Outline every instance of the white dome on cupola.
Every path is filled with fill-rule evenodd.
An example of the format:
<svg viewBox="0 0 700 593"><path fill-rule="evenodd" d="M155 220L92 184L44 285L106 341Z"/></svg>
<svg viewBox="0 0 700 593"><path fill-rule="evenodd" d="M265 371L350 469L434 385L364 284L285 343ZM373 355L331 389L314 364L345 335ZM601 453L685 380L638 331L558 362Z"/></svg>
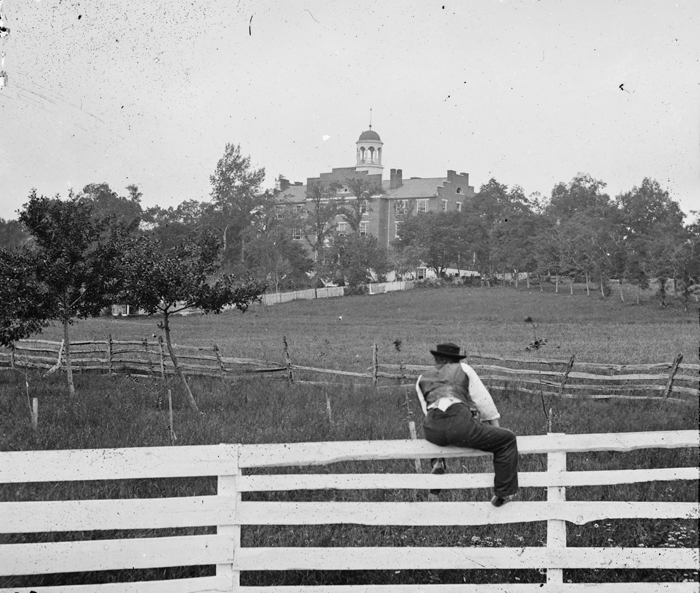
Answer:
<svg viewBox="0 0 700 593"><path fill-rule="evenodd" d="M357 142L357 158L356 171L366 171L371 174L382 173L383 169L382 160L382 150L383 144L378 133L372 130L370 124L369 129L361 133Z"/></svg>

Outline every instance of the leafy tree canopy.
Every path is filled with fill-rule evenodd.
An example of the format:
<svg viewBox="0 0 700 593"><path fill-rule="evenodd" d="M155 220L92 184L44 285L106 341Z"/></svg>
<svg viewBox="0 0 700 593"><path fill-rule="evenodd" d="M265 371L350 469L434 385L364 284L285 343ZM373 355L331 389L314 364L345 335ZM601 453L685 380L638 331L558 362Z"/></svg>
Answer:
<svg viewBox="0 0 700 593"><path fill-rule="evenodd" d="M211 187L211 201L206 211L205 224L218 232L222 242L224 253L233 248L232 243L239 245L238 254L241 260L245 260L245 242L242 234L255 216L257 210L265 201L270 199L271 195L261 192L261 185L265 176L265 168L252 169L250 156L243 156L240 145L229 144L225 146L224 154L217 164L215 171L210 177Z"/></svg>

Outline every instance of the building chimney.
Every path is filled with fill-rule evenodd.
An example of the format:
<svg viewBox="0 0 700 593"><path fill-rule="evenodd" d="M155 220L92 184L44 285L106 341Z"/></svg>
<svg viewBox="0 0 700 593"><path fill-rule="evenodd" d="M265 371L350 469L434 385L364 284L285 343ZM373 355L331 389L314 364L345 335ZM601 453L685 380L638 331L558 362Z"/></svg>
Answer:
<svg viewBox="0 0 700 593"><path fill-rule="evenodd" d="M390 189L396 189L396 169L391 168L393 169L390 169Z"/></svg>
<svg viewBox="0 0 700 593"><path fill-rule="evenodd" d="M285 178L280 176L279 181L280 187L280 191L284 192L285 191L289 188L290 184L289 180Z"/></svg>
<svg viewBox="0 0 700 593"><path fill-rule="evenodd" d="M402 169L397 169L396 172L395 180L397 188L402 186L403 185L402 178Z"/></svg>

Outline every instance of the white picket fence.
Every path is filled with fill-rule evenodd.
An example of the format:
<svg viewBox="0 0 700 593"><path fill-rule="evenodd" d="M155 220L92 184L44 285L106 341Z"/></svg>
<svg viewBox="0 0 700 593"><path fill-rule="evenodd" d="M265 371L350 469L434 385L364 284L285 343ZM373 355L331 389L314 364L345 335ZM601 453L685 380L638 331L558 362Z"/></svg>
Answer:
<svg viewBox="0 0 700 593"><path fill-rule="evenodd" d="M384 593L529 592L568 593L634 591L638 593L666 592L697 593L698 583L563 584L563 569L698 569L700 558L697 548L674 548L566 547L566 522L581 524L607 519L699 519L698 504L683 502L566 501L565 487L700 479L698 467L602 471L566 471L566 454L576 452L699 447L700 431L673 431L605 434L520 436L520 454L548 454L547 471L520 474L521 487L547 487L547 501L516 501L498 509L486 502L258 502L240 500L243 492L333 489L354 490L375 489L490 488L493 474L301 474L245 475L245 469L324 465L342 461L443 457L473 457L485 453L457 448L439 448L424 441L373 441L201 446L87 450L0 452L0 483L16 483L219 476L216 496L145 499L77 500L0 503L0 533L32 533L218 526L215 535L72 541L0 545L0 576L130 569L173 566L216 565L216 575L210 577L114 584L61 586L59 591L71 593L148 592L177 593L214 592L317 593L364 591ZM490 525L547 521L547 547L498 548L466 547L241 547L241 527L251 525L293 526L297 525L354 524L383 526ZM241 571L322 570L537 569L547 569L547 583L517 584L287 586L251 587L239 585ZM60 588L12 588L1 591L16 593L56 591Z"/></svg>
<svg viewBox="0 0 700 593"><path fill-rule="evenodd" d="M344 287L325 287L327 288L309 289L290 292L272 293L266 294L262 296L262 303L266 305L273 305L298 300L307 300L336 297L344 296Z"/></svg>
<svg viewBox="0 0 700 593"><path fill-rule="evenodd" d="M408 290L413 289L415 285L415 281L392 281L394 282L373 283L367 284L368 292L370 295L387 293L388 292Z"/></svg>

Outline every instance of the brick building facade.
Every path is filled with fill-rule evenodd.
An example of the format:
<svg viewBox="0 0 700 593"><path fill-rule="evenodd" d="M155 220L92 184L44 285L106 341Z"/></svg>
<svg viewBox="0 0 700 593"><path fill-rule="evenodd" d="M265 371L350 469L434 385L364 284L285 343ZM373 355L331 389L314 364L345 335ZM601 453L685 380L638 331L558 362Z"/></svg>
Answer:
<svg viewBox="0 0 700 593"><path fill-rule="evenodd" d="M333 168L331 172L322 173L317 177L308 177L306 183L292 183L281 177L278 195L279 205L288 208L296 208L298 212L308 211L312 206L307 196L307 189L318 183L326 185L336 183L340 186L332 199L348 201L357 200L347 185L348 179L364 179L373 186L381 186L384 191L369 197L360 227L360 234L370 234L376 236L382 246L389 249L397 234L397 229L404 217L413 213L448 211L460 211L464 202L473 198L475 189L469 185L469 174L448 170L445 177L420 178L416 177L404 178L402 169L390 169L389 179L383 179L383 143L377 133L371 129L363 132L356 143L356 165L349 167ZM339 215L335 222L337 232L345 232L347 224ZM295 238L301 241L303 237L300 232Z"/></svg>

